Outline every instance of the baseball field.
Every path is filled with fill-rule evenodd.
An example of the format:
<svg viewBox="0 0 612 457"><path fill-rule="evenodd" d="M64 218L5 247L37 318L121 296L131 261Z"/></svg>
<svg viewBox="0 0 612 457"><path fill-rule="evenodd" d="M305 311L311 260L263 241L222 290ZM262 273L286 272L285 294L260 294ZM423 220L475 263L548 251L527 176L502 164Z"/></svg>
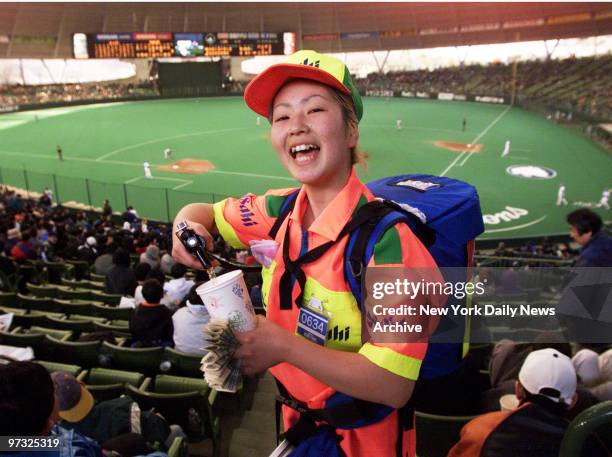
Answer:
<svg viewBox="0 0 612 457"><path fill-rule="evenodd" d="M271 188L296 186L276 157L268 138L269 126L264 118L258 126L255 116L239 97L162 100L76 106L5 114L0 115L0 181L32 191L53 190L57 202L75 201L99 207L107 197L115 211L123 211L127 204L134 206L142 216L160 220L170 219L183 204L198 201L217 201L227 196L240 196L247 192L259 193ZM595 208L604 189L612 185L612 156L576 131L519 108L493 104L405 99L364 98L365 113L360 125L360 147L369 154L367 170L358 169L364 181L405 173L427 173L466 180L478 188L485 217L486 232L481 239L504 239L566 233L565 213L580 206L590 206L600 213L604 220L610 220L610 210ZM556 206L557 191L562 182L566 187L567 206ZM146 179L143 170L143 161L149 161L153 178ZM510 140L510 152L502 158L505 142ZM171 147L172 156L165 160L163 150ZM65 160L59 160L56 148L59 144ZM402 120L401 129L396 128L396 119Z"/></svg>

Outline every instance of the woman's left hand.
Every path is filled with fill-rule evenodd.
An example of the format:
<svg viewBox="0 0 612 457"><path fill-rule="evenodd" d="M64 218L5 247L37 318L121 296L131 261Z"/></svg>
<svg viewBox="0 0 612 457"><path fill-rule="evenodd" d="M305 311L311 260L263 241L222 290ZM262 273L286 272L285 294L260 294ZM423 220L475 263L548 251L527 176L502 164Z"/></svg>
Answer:
<svg viewBox="0 0 612 457"><path fill-rule="evenodd" d="M235 335L241 346L235 352L234 357L241 360L241 369L244 374L253 374L261 372L286 360L287 353L291 344L292 335L288 332L276 324L262 316L257 316L257 325L254 330L240 333L236 332Z"/></svg>

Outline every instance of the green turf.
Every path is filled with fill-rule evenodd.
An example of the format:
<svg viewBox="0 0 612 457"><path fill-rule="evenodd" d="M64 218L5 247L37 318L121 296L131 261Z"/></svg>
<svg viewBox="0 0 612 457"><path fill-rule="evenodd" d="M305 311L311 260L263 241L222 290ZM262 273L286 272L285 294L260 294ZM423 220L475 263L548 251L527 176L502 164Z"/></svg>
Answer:
<svg viewBox="0 0 612 457"><path fill-rule="evenodd" d="M269 126L265 120L257 127L254 114L247 109L241 98L210 98L121 103L63 108L0 115L0 149L2 182L41 191L46 185L56 190L61 201L74 200L100 206L104 198L109 198L115 210L124 210L125 198L146 217L161 219L171 218L183 204L194 201L215 201L226 195L238 196L248 192L260 193L271 187L290 187L295 185L277 159L268 139ZM507 238L567 232L563 216L579 202L597 203L604 187L611 185L612 158L604 150L575 132L520 109L486 104L406 99L365 98L365 114L360 125L360 147L369 154L368 172L359 171L364 181L401 173L430 173L463 179L477 186L485 215L499 213L508 206L528 211L519 218L486 225L487 232L482 238ZM198 176L158 171L155 166L164 164L163 149L172 147L172 160L195 158L210 160L216 168ZM546 166L558 172L555 178L546 180L512 177L505 171L508 166L517 164ZM483 144L481 152L467 155L442 149L433 143L439 141ZM558 186L562 181L567 187L568 207L559 208L554 205ZM154 180L144 180L142 163L145 159L151 163ZM500 158L506 139L513 141L509 157ZM62 145L65 160L60 162L55 151L56 144ZM403 119L403 129L395 129L395 119ZM460 131L463 117L467 119L467 131ZM609 211L601 211L605 219L609 219Z"/></svg>

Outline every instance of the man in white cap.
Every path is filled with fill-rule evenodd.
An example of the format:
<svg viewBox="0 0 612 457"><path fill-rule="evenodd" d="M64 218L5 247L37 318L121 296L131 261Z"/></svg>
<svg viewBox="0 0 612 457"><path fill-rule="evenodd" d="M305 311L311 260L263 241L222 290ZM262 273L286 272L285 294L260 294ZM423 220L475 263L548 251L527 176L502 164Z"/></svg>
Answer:
<svg viewBox="0 0 612 457"><path fill-rule="evenodd" d="M547 348L529 353L522 366L515 387L515 393L518 400L518 407L513 410L488 413L477 417L463 427L460 440L450 451L447 457L557 457L562 439L570 422L564 417L564 412L573 407L577 399L576 389L577 383L576 373L571 361L567 356L552 348ZM591 457L608 455L596 440L588 439L580 457Z"/></svg>

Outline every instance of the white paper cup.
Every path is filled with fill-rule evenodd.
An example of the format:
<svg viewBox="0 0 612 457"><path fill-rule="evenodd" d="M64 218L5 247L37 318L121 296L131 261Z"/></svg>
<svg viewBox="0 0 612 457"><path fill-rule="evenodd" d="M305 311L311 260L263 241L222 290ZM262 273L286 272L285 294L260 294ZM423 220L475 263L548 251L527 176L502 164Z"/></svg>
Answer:
<svg viewBox="0 0 612 457"><path fill-rule="evenodd" d="M228 320L231 328L240 332L247 331L254 329L256 325L255 313L252 304L241 270L235 270L212 279L198 287L196 291L202 300L211 317L215 319Z"/></svg>
<svg viewBox="0 0 612 457"><path fill-rule="evenodd" d="M499 401L501 409L501 411L512 411L516 409L518 407L519 403L518 399L515 394L507 394L500 397Z"/></svg>

